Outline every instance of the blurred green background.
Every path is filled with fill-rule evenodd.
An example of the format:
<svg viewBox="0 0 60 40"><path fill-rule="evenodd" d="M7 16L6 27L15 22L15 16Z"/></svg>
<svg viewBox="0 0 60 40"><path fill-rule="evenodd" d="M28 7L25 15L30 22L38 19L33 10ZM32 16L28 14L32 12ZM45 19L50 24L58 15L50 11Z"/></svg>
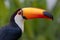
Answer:
<svg viewBox="0 0 60 40"><path fill-rule="evenodd" d="M22 36L19 40L60 40L60 0L57 0L56 3L54 4L54 6L52 4L53 4L54 1L52 0L49 1L48 0L0 0L0 27L4 26L5 25L8 24L9 20L12 14L13 14L18 8L23 8L23 7L37 7L37 8L42 8L42 9L45 9L48 10L54 16L54 20L53 21L51 21L47 19L32 19L32 20L27 20L25 21L25 25L24 26L25 28L24 29L25 29L25 31ZM50 3L48 4L48 3ZM52 6L51 5L52 5Z"/></svg>

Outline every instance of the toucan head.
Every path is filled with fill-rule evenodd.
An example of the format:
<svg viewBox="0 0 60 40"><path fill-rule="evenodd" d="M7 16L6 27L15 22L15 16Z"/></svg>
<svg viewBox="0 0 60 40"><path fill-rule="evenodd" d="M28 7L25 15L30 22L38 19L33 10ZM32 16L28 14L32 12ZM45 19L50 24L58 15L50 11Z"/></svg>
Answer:
<svg viewBox="0 0 60 40"><path fill-rule="evenodd" d="M53 21L53 16L48 12L45 10L37 8L33 8L29 7L31 8L23 8L17 12L17 13L23 17L23 19L30 19L41 18L45 18L52 19Z"/></svg>
<svg viewBox="0 0 60 40"><path fill-rule="evenodd" d="M45 10L37 8L33 8L29 7L30 8L26 8L18 9L11 17L11 21L12 23L16 23L22 30L23 32L24 30L24 19L32 19L41 18L45 18L53 20L53 16L48 12Z"/></svg>

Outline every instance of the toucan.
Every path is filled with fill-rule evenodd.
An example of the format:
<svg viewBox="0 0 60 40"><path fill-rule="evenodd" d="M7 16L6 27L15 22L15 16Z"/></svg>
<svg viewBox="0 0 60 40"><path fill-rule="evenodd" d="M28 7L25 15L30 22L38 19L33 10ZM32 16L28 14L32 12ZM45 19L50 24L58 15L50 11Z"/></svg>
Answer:
<svg viewBox="0 0 60 40"><path fill-rule="evenodd" d="M27 20L39 18L45 18L53 20L53 16L47 11L43 9L30 7L25 7L27 8L20 8L16 11L14 13L11 17L10 20L9 24L8 24L0 29L0 40L17 40L21 37L23 32L24 32L24 20Z"/></svg>

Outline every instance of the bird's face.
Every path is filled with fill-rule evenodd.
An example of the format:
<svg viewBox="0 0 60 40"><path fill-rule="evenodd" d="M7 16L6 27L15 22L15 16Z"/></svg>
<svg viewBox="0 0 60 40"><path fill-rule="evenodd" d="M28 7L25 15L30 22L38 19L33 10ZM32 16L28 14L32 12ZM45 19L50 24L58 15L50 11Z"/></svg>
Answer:
<svg viewBox="0 0 60 40"><path fill-rule="evenodd" d="M45 10L36 8L21 8L23 9L18 12L21 12L22 17L25 19L31 19L40 18L44 18L53 19L53 16Z"/></svg>
<svg viewBox="0 0 60 40"><path fill-rule="evenodd" d="M42 9L34 8L21 8L23 9L18 9L15 13L14 15L16 16L11 16L15 18L14 19L16 23L22 30L23 33L24 29L24 19L31 19L40 18L44 18L53 19L53 16L46 11ZM11 19L13 19L12 17ZM16 15L16 13L17 13L17 14Z"/></svg>

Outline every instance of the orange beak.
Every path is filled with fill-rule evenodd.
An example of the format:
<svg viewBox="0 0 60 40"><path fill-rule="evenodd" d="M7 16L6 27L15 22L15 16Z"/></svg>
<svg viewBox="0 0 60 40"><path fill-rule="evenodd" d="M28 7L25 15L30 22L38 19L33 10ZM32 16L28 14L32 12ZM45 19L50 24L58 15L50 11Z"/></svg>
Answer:
<svg viewBox="0 0 60 40"><path fill-rule="evenodd" d="M46 10L35 8L22 8L23 12L23 16L27 18L28 19L40 18L46 18L53 19L53 16L46 11Z"/></svg>

